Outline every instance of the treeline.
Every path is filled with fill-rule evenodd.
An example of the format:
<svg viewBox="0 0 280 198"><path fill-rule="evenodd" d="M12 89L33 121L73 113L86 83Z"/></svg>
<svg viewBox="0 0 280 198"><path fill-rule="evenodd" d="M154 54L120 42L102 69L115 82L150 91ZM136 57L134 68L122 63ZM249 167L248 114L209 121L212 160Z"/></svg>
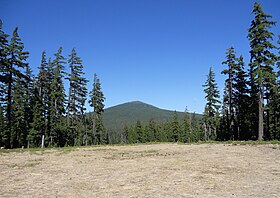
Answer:
<svg viewBox="0 0 280 198"><path fill-rule="evenodd" d="M0 146L5 148L32 147L41 147L87 145L108 143L108 136L102 121L102 114L104 110L104 95L101 89L100 81L95 73L94 76L94 82L91 90L88 94L87 86L88 80L84 78L83 64L81 59L74 48L66 59L63 55L61 46L52 58L47 58L45 50L42 54L38 75L33 75L32 71L27 61L30 52L24 51L24 45L18 34L18 28L15 28L11 37L3 31L2 26L2 22L0 19ZM84 114L86 110L85 104L89 95L90 100L88 101L93 110L92 116ZM64 82L69 83L69 90L65 90ZM67 65L69 69L68 73L66 70Z"/></svg>
<svg viewBox="0 0 280 198"><path fill-rule="evenodd" d="M203 131L205 139L220 140L280 140L280 76L279 49L280 39L277 46L273 43L274 35L270 30L277 22L271 20L272 16L264 13L260 4L255 3L253 10L254 17L248 30L248 39L250 43L250 63L246 66L242 55L237 55L233 47L227 48L225 60L222 63L226 68L220 72L226 76L224 91L222 101L219 100L220 96L217 85L215 81L215 75L211 67L207 79L204 86L205 90L207 103L205 107L204 116Z"/></svg>
<svg viewBox="0 0 280 198"><path fill-rule="evenodd" d="M121 142L124 143L137 143L158 142L185 142L183 143L190 142L198 142L201 138L201 122L198 118L198 116L194 113L191 114L186 112L183 121L179 120L175 110L172 120L163 123L157 122L151 118L147 124L142 124L139 120L134 124L130 126L124 126L124 136Z"/></svg>
<svg viewBox="0 0 280 198"><path fill-rule="evenodd" d="M242 55L237 55L233 47L227 48L225 59L222 63L226 67L221 72L226 78L223 96L221 101L219 90L215 78L214 72L211 67L204 86L206 102L202 123L200 122L194 127L185 127L188 122L185 121L179 125L175 118L172 122L168 122L152 128L154 122L150 122L147 126L141 126L139 122L125 129L129 143L153 141L189 142L215 140L276 140L280 140L280 74L279 51L280 37L279 35L278 47L272 43L275 35L269 31L277 22L271 20L271 16L264 13L260 4L255 3L253 10L254 18L251 23L247 37L250 43L250 61L247 67L245 63Z"/></svg>
<svg viewBox="0 0 280 198"><path fill-rule="evenodd" d="M94 73L94 80L91 91L86 90L88 81L84 76L82 59L78 55L74 48L66 59L63 55L61 46L53 57L47 57L46 52L43 52L38 74L34 75L27 61L29 54L26 50L16 28L11 37L2 30L2 23L0 19L0 146L6 148L31 147L41 147L90 145L114 143L126 143L163 142L167 141L176 142L195 142L201 140L270 140L275 139L280 140L280 78L279 48L280 42L273 44L274 35L270 30L276 23L270 15L264 13L260 5L255 2L253 10L254 18L251 23L247 37L250 43L250 61L246 66L242 55L237 55L233 47L227 49L225 59L222 63L226 67L220 72L226 76L223 97L220 101L220 95L212 68L211 67L204 87L205 97L207 101L202 121L197 119L196 115L186 113L183 121L179 121L175 111L173 120L163 123L158 123L152 119L147 124L143 124L139 121L133 125L125 127L123 132L111 131L107 132L103 124L102 117L104 110L104 97L98 77ZM88 98L92 113L86 114L85 104ZM65 90L65 82L69 84L69 89Z"/></svg>

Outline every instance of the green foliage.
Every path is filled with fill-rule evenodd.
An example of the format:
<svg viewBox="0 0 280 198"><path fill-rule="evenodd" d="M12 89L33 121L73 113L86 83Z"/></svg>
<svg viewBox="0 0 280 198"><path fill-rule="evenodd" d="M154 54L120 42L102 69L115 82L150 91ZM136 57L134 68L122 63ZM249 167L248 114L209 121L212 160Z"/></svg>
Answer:
<svg viewBox="0 0 280 198"><path fill-rule="evenodd" d="M95 73L94 75L94 80L93 87L89 94L90 98L89 103L92 108L93 106L92 121L92 144L103 144L110 141L107 133L103 124L103 119L102 115L104 111L104 104L105 98L103 93L101 89L101 84L99 79Z"/></svg>
<svg viewBox="0 0 280 198"><path fill-rule="evenodd" d="M68 79L70 83L68 98L67 107L67 124L68 130L73 134L70 134L70 137L81 136L81 144L83 145L87 145L87 139L85 121L85 117L84 113L85 109L85 103L87 94L87 90L86 86L88 81L83 77L84 74L82 60L78 57L76 52L74 48L73 48L68 61L71 71L69 75ZM68 144L70 144L78 141L75 141L70 138ZM79 129L82 129L81 134L79 133Z"/></svg>
<svg viewBox="0 0 280 198"><path fill-rule="evenodd" d="M277 23L274 21L270 21L271 16L263 12L261 5L256 2L253 9L254 18L249 29L248 38L250 42L250 57L251 55L250 64L251 70L250 68L251 75L255 82L255 84L252 88L257 90L258 96L257 98L258 102L258 117L259 123L258 136L258 140L262 140L264 137L269 139L269 133L263 131L264 125L263 117L264 111L264 100L266 100L266 103L269 103L273 90L272 90L275 85L276 80L276 76L273 68L278 58L272 51L277 48L272 44L273 37L273 33L268 30ZM253 100L257 100L254 96Z"/></svg>
<svg viewBox="0 0 280 198"><path fill-rule="evenodd" d="M48 108L47 108L49 103L48 98L48 93L50 92L49 87L50 89L48 82L47 66L48 66L46 59L46 54L44 50L42 54L41 64L39 68L39 73L37 77L35 79L33 91L34 95L32 103L33 103L33 121L31 124L31 128L32 128L29 135L29 143L31 147L39 147L41 144L41 140L43 135L47 136L47 122Z"/></svg>
<svg viewBox="0 0 280 198"><path fill-rule="evenodd" d="M57 52L57 53L54 54L55 58L50 65L50 77L51 75L50 94L49 98L50 100L50 106L49 111L50 117L49 115L50 121L50 132L48 135L48 141L50 146L57 146L59 136L64 132L60 130L64 127L63 117L65 112L65 91L63 81L65 70L64 72L65 59L62 54L62 47L60 47Z"/></svg>
<svg viewBox="0 0 280 198"><path fill-rule="evenodd" d="M220 104L219 97L219 93L217 85L215 81L215 75L210 66L209 74L207 75L207 79L205 84L202 86L205 87L204 91L206 95L205 97L207 102L205 107L204 114L204 139L207 140L211 139L212 140L216 139L216 133L219 120L219 112Z"/></svg>
<svg viewBox="0 0 280 198"><path fill-rule="evenodd" d="M29 76L26 75L29 73L23 74L21 71L21 69L28 71L28 64L25 62L28 57L28 52L24 51L24 46L18 34L18 28L14 28L13 35L10 41L8 48L7 64L5 69L6 73L6 84L5 86L7 90L5 99L6 105L7 128L3 137L6 148L22 146L26 146L26 131L28 127L25 122L26 114L26 105L28 105L28 97L27 93L29 88L28 83L31 80ZM23 103L27 102L27 104Z"/></svg>
<svg viewBox="0 0 280 198"><path fill-rule="evenodd" d="M152 119L158 123L162 123L172 119L173 117L174 111L167 110L161 109L151 105L138 101L132 101L134 102L129 102L105 109L103 117L104 117L104 125L105 125L107 129L111 130L117 133L119 131L123 132L125 125L129 126L134 124L138 121L137 120L141 121L142 124L148 124L151 118ZM183 112L177 112L179 122L180 121L184 120L185 113ZM198 119L201 120L202 116L199 114L197 114Z"/></svg>
<svg viewBox="0 0 280 198"><path fill-rule="evenodd" d="M196 142L202 139L200 138L201 131L200 126L201 124L196 117L196 113L190 114L186 113L186 120L180 121L177 116L177 112L173 112L173 117L171 121L167 121L165 122L159 123L152 119L146 124L142 124L139 120L135 123L129 126L124 126L124 133L126 138L126 143L132 144L135 143L158 142ZM183 129L186 121L187 120L188 125L187 130L185 134L184 132L186 129Z"/></svg>
<svg viewBox="0 0 280 198"><path fill-rule="evenodd" d="M250 105L249 98L248 94L249 94L248 86L249 84L247 80L248 76L244 70L245 63L244 63L242 55L237 59L233 46L227 50L226 55L227 60L222 63L227 65L228 69L223 70L222 73L228 75L228 77L225 82L224 95L223 100L222 111L222 115L220 123L220 128L218 132L218 139L223 140L246 140L250 138L253 134L247 133L253 130L248 127L250 123L250 112L247 107Z"/></svg>

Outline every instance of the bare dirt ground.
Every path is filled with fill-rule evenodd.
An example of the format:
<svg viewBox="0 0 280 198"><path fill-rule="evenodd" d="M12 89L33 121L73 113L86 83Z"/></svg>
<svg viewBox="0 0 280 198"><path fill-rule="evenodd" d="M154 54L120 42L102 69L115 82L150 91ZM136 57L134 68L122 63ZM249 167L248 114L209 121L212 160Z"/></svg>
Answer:
<svg viewBox="0 0 280 198"><path fill-rule="evenodd" d="M280 145L251 145L207 144L192 145L162 144L152 145L118 146L110 146L86 148L79 148L72 150L56 149L52 150L0 153L0 197L128 197L270 197L280 197Z"/></svg>

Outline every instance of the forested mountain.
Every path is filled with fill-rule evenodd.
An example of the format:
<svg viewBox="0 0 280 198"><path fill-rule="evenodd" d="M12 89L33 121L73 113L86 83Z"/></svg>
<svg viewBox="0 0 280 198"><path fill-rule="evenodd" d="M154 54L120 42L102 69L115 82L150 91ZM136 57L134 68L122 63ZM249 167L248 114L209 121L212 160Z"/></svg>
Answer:
<svg viewBox="0 0 280 198"><path fill-rule="evenodd" d="M104 117L104 124L107 129L110 130L116 131L123 130L124 126L128 126L135 123L139 120L141 123L146 124L148 123L150 119L154 119L157 122L161 123L172 120L174 113L174 111L162 109L156 107L139 101L134 101L118 105L105 109L103 117ZM177 112L178 118L181 122L184 118L185 114L184 112ZM203 116L199 114L196 114L199 120Z"/></svg>

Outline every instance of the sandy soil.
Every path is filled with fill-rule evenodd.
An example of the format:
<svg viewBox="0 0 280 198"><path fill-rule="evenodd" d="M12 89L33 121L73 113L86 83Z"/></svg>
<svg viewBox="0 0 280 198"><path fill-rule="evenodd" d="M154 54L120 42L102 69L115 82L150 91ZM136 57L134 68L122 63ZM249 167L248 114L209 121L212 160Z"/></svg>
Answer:
<svg viewBox="0 0 280 198"><path fill-rule="evenodd" d="M212 144L188 145L166 144L157 144L153 145L117 146L110 146L86 148L78 148L74 150L52 150L24 152L0 153L0 197L128 197L254 197L280 197L280 145L234 145Z"/></svg>

